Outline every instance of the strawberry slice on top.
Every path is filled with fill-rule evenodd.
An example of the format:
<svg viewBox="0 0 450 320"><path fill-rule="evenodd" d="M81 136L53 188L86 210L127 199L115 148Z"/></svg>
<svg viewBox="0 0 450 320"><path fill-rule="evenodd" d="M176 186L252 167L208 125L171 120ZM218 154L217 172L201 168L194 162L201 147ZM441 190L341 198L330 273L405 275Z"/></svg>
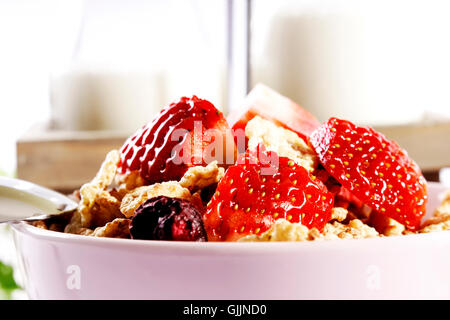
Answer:
<svg viewBox="0 0 450 320"><path fill-rule="evenodd" d="M153 121L144 126L126 141L120 150L121 156L121 161L119 165L120 172L124 174L137 169L143 179L149 184L180 179L190 166L203 165L217 159L220 165L226 163L227 152L234 152L234 144L233 139L227 139L227 135L231 135L228 124L222 113L209 101L194 97L183 97L178 101L171 104L160 112ZM217 145L224 148L211 151L211 145L217 138L223 141Z"/></svg>
<svg viewBox="0 0 450 320"><path fill-rule="evenodd" d="M239 129L243 132L248 122L256 116L272 121L277 125L295 132L306 141L307 138L320 124L316 117L288 98L284 96L264 85L258 83L250 92L245 99L242 107L233 111L228 115L227 120L234 131Z"/></svg>
<svg viewBox="0 0 450 320"><path fill-rule="evenodd" d="M331 175L360 200L375 210L403 224L411 231L417 230L424 215L427 198L427 191L426 182L417 164L395 142L388 140L385 136L369 127L359 127L348 121L335 118L331 118L310 135L310 142L314 148L322 164Z"/></svg>
<svg viewBox="0 0 450 320"><path fill-rule="evenodd" d="M276 220L282 218L292 222L301 223L309 228L315 227L321 229L330 220L333 203L333 196L320 181L314 177L304 168L296 164L290 159L286 157L279 157L275 152L265 151L261 144L255 151L248 151L240 156L236 165L230 167L219 183L214 195L209 203L203 219L209 241L235 241L242 237L252 234L260 234L268 230Z"/></svg>

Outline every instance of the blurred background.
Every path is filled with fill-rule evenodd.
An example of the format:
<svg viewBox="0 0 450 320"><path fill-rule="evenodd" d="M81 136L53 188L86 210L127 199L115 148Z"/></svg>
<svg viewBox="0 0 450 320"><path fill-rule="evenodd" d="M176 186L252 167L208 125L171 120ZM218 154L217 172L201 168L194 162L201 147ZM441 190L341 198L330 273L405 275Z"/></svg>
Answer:
<svg viewBox="0 0 450 320"><path fill-rule="evenodd" d="M42 0L0 0L0 174L19 177L65 192L71 192L93 176L107 151L121 146L126 137L152 118L161 108L181 96L194 94L209 100L226 113L237 108L249 89L261 82L287 96L323 120L335 116L374 126L404 147L419 164L428 179L448 181L450 122L450 2L443 0L278 0ZM4 254L9 250L0 247L0 261L14 262ZM0 265L0 275L10 272Z"/></svg>

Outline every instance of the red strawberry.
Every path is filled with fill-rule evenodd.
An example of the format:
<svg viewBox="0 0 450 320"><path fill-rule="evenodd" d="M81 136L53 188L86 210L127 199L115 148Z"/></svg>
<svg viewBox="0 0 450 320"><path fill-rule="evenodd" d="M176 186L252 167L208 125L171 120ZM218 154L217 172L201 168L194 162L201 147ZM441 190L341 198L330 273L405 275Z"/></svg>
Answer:
<svg viewBox="0 0 450 320"><path fill-rule="evenodd" d="M389 140L379 133L368 127L358 127L348 121L331 118L311 134L310 141L318 155L322 164L329 173L360 200L375 210L403 224L412 231L417 230L424 215L427 198L426 182L417 164L408 157L407 153L394 142Z"/></svg>
<svg viewBox="0 0 450 320"><path fill-rule="evenodd" d="M229 114L227 120L235 131L240 129L242 134L248 122L257 115L268 120L272 121L276 124L295 132L305 140L320 124L314 116L294 102L275 91L261 84L257 84L251 91L246 98L242 107Z"/></svg>
<svg viewBox="0 0 450 320"><path fill-rule="evenodd" d="M209 241L233 241L250 234L261 234L270 228L277 219L286 219L292 222L300 222L309 228L316 227L320 230L330 220L333 201L333 196L319 180L310 175L306 169L296 164L287 157L280 157L274 152L265 152L261 146L258 151L250 152L240 155L238 163L227 170L225 175L219 183L216 192L208 205L206 213L203 218Z"/></svg>
<svg viewBox="0 0 450 320"><path fill-rule="evenodd" d="M355 208L360 210L363 205L363 203L348 190L345 188L341 186L338 193L336 194L335 199L335 206L337 206L347 208L351 205Z"/></svg>
<svg viewBox="0 0 450 320"><path fill-rule="evenodd" d="M360 208L364 204L349 191L345 188L320 165L313 173L315 177L322 181L327 188L329 192L331 192L335 197L334 206L339 207L348 208L351 204L353 207Z"/></svg>
<svg viewBox="0 0 450 320"><path fill-rule="evenodd" d="M151 122L144 126L125 142L121 150L121 160L120 169L122 174L135 170L139 170L140 174L148 184L165 181L179 180L191 165L203 165L213 160L217 160L221 163L225 163L226 152L234 148L234 142L231 148L224 143L229 127L222 113L210 102L193 96L192 98L183 97L177 102L173 103L161 111L159 115ZM216 154L209 155L209 145L215 141L215 136L206 134L212 131L208 129L215 129L219 139L223 139L222 144L224 150L215 150Z"/></svg>

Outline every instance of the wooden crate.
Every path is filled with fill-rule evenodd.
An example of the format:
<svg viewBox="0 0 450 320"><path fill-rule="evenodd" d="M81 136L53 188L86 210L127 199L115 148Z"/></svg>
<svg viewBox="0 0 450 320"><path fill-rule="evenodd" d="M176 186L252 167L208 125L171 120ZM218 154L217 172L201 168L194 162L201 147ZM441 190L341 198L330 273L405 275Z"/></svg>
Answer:
<svg viewBox="0 0 450 320"><path fill-rule="evenodd" d="M108 151L119 148L131 133L105 131L89 132L71 132L50 130L47 125L36 125L17 142L18 172L18 177L27 180L64 192L70 192L93 178ZM411 157L418 162L428 179L436 180L438 170L443 167L450 166L450 122L444 123L420 124L397 126L381 126L375 128L396 141L407 150Z"/></svg>
<svg viewBox="0 0 450 320"><path fill-rule="evenodd" d="M450 167L450 122L436 122L428 124L420 124L420 123L408 125L388 126L379 126L374 129L381 132L391 139L395 140L401 147L405 149L408 153L419 165L423 171L427 173L431 172L435 172L444 167Z"/></svg>
<svg viewBox="0 0 450 320"><path fill-rule="evenodd" d="M130 133L98 131L86 132L74 132L51 130L45 125L40 124L34 127L17 141L17 172L20 179L28 180L59 191L66 192L71 192L93 178L98 170L108 151L120 148Z"/></svg>

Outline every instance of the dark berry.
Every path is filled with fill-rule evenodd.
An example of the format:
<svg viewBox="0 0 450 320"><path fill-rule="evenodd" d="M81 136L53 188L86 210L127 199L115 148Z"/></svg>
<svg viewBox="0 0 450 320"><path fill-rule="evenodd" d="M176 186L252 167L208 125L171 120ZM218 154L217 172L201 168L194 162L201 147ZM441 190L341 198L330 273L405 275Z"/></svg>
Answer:
<svg viewBox="0 0 450 320"><path fill-rule="evenodd" d="M182 199L163 196L159 196L154 198L149 199L140 206L136 211L132 219L130 226L131 239L158 240L195 241L206 241L206 233L203 225L201 213L189 201Z"/></svg>

